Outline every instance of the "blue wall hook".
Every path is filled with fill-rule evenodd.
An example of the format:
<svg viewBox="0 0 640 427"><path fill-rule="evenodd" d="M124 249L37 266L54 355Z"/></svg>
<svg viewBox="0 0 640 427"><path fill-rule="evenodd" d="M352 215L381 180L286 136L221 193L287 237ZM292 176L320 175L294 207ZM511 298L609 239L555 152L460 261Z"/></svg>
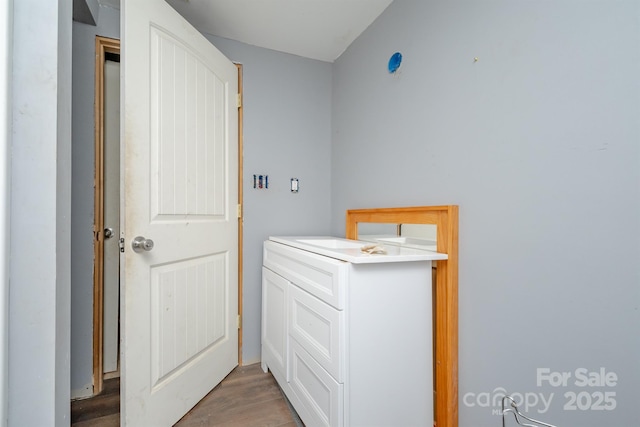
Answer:
<svg viewBox="0 0 640 427"><path fill-rule="evenodd" d="M390 58L388 63L388 67L389 73L394 73L397 71L401 64L402 60L402 54L399 52L395 52Z"/></svg>

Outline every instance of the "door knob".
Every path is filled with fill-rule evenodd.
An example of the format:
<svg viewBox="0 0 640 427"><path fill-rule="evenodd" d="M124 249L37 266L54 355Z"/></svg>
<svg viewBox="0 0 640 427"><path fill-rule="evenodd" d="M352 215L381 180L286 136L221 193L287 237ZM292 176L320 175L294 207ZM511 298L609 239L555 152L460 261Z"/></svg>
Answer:
<svg viewBox="0 0 640 427"><path fill-rule="evenodd" d="M113 228L105 228L104 231L104 237L105 239L109 239L113 237L114 236L114 232Z"/></svg>
<svg viewBox="0 0 640 427"><path fill-rule="evenodd" d="M150 239L146 239L142 236L138 236L132 240L132 247L134 251L134 252L139 253L145 251L150 251L152 250L154 246L154 242Z"/></svg>

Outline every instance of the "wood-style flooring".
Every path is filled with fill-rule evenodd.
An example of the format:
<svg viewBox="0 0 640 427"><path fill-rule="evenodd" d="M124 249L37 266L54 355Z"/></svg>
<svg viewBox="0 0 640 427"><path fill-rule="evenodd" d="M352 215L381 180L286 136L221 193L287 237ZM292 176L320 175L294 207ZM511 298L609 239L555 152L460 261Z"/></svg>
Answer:
<svg viewBox="0 0 640 427"><path fill-rule="evenodd" d="M120 425L120 412L119 408L120 398L120 378L114 378L104 381L104 388L101 394L88 399L71 401L71 425L74 427L112 427Z"/></svg>
<svg viewBox="0 0 640 427"><path fill-rule="evenodd" d="M175 427L199 427L212 426L235 427L294 427L302 425L297 416L290 408L281 391L270 373L263 373L259 364L255 364L236 368L215 388L175 425ZM74 401L71 405L71 427L110 427L119 426L119 379L105 380L105 391L100 395L89 399Z"/></svg>

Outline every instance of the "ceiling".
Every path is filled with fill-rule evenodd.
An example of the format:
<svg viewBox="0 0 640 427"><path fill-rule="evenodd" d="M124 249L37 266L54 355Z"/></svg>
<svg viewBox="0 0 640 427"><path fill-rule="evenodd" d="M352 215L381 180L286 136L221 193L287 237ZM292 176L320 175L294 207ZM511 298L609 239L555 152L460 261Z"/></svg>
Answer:
<svg viewBox="0 0 640 427"><path fill-rule="evenodd" d="M166 0L193 25L203 32L252 45L328 62L332 62L339 57L354 40L382 13L393 0ZM98 0L100 4L119 8L120 0Z"/></svg>

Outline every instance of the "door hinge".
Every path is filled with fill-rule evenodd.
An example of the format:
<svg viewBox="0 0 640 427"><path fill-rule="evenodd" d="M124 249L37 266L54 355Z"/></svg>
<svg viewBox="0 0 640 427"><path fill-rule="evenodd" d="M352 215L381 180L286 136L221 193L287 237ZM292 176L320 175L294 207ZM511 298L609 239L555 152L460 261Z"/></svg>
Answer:
<svg viewBox="0 0 640 427"><path fill-rule="evenodd" d="M238 313L237 320L237 329L241 329L242 323L241 315L239 314Z"/></svg>
<svg viewBox="0 0 640 427"><path fill-rule="evenodd" d="M237 218L242 218L242 206L243 205L239 204L237 206Z"/></svg>
<svg viewBox="0 0 640 427"><path fill-rule="evenodd" d="M241 108L242 106L242 94L238 93L237 96L237 108Z"/></svg>

